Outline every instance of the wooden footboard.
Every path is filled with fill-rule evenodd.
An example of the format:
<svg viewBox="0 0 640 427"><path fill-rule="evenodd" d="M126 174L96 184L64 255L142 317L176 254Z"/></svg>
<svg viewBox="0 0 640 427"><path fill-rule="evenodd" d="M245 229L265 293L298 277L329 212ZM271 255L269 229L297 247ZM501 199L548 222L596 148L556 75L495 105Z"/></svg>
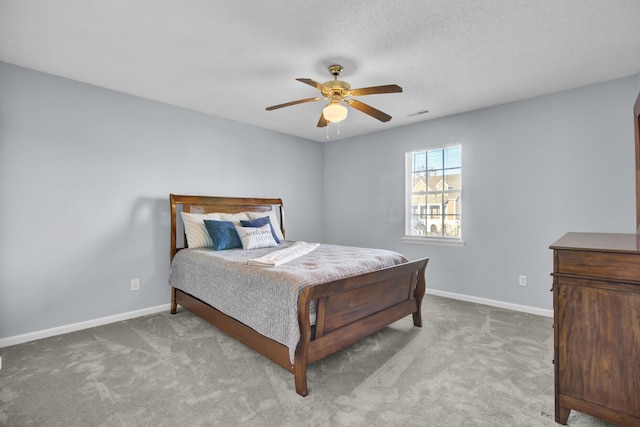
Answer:
<svg viewBox="0 0 640 427"><path fill-rule="evenodd" d="M299 305L299 318L301 338L296 350L294 368L296 392L305 397L308 393L306 374L306 366L348 346L406 316L412 313L415 326L422 327L421 312L421 305L425 290L425 274L428 258L319 285L306 287L302 292ZM310 301L317 300L317 309L315 330L313 335L309 320Z"/></svg>

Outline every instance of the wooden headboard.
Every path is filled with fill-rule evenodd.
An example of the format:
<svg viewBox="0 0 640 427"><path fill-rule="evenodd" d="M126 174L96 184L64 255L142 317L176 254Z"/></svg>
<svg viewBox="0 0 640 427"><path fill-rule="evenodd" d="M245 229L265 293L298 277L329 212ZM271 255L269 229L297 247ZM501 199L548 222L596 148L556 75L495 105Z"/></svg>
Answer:
<svg viewBox="0 0 640 427"><path fill-rule="evenodd" d="M276 215L279 220L281 232L285 235L283 208L282 199L223 197L216 197L170 194L171 216L171 261L179 250L186 247L186 236L183 236L184 247L177 248L178 217L180 211L190 213L221 213L256 212L267 212L276 209ZM179 205L181 209L176 208Z"/></svg>

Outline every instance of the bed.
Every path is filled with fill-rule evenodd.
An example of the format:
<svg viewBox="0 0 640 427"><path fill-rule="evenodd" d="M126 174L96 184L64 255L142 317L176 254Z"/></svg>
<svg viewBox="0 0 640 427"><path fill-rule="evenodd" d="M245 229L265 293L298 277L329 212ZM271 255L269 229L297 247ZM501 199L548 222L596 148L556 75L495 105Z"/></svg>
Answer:
<svg viewBox="0 0 640 427"><path fill-rule="evenodd" d="M320 245L310 253L285 264L274 267L248 266L248 260L260 255L273 256L275 250L284 251L297 243L285 240L283 204L281 199L191 196L170 194L171 218L171 314L176 314L178 305L198 316L294 374L296 392L303 397L308 395L306 370L308 365L344 348L406 316L412 315L414 326L422 327L421 305L425 292L425 274L428 258L408 261L398 254L380 250ZM231 217L250 214L252 218L270 217L273 236L276 240L275 226L282 240L278 247L243 250L218 251L211 249L191 248L182 219L186 216L217 216L219 212ZM226 307L206 283L208 277L216 277L210 282L240 301L241 306L269 299L254 294L263 289L276 289L279 281L295 279L295 286L282 293L293 308L280 307L280 298L275 300L276 307L264 307L268 320L277 324L281 321L296 333L286 339L263 329L259 323L253 324L232 310L233 304ZM348 268L339 268L328 276L318 275L324 263L331 264L338 258L347 265L349 257L362 257L358 250L372 259L360 258ZM375 260L390 256L386 253L400 256L400 260L383 261L394 264L380 268L373 267ZM225 268L230 276L211 276L207 269ZM249 271L248 278L239 276L245 268ZM324 276L332 279L323 281Z"/></svg>

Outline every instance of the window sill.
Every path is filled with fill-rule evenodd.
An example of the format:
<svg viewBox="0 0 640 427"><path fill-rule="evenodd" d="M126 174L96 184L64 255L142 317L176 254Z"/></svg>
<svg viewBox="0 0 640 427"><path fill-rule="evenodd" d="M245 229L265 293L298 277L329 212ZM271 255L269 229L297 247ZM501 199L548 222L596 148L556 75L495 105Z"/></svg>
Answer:
<svg viewBox="0 0 640 427"><path fill-rule="evenodd" d="M402 239L404 243L414 244L429 245L446 246L450 246L459 247L464 246L465 242L460 239L437 238L431 237L409 236L403 236Z"/></svg>

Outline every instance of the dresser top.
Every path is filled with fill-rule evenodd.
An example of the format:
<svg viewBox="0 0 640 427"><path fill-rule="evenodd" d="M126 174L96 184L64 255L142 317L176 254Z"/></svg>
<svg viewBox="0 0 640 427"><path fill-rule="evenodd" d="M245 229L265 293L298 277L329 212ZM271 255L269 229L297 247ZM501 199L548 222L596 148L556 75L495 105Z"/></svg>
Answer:
<svg viewBox="0 0 640 427"><path fill-rule="evenodd" d="M591 251L608 252L636 252L640 253L640 234L608 233L589 233L571 232L566 234L550 246L551 249L562 249Z"/></svg>

